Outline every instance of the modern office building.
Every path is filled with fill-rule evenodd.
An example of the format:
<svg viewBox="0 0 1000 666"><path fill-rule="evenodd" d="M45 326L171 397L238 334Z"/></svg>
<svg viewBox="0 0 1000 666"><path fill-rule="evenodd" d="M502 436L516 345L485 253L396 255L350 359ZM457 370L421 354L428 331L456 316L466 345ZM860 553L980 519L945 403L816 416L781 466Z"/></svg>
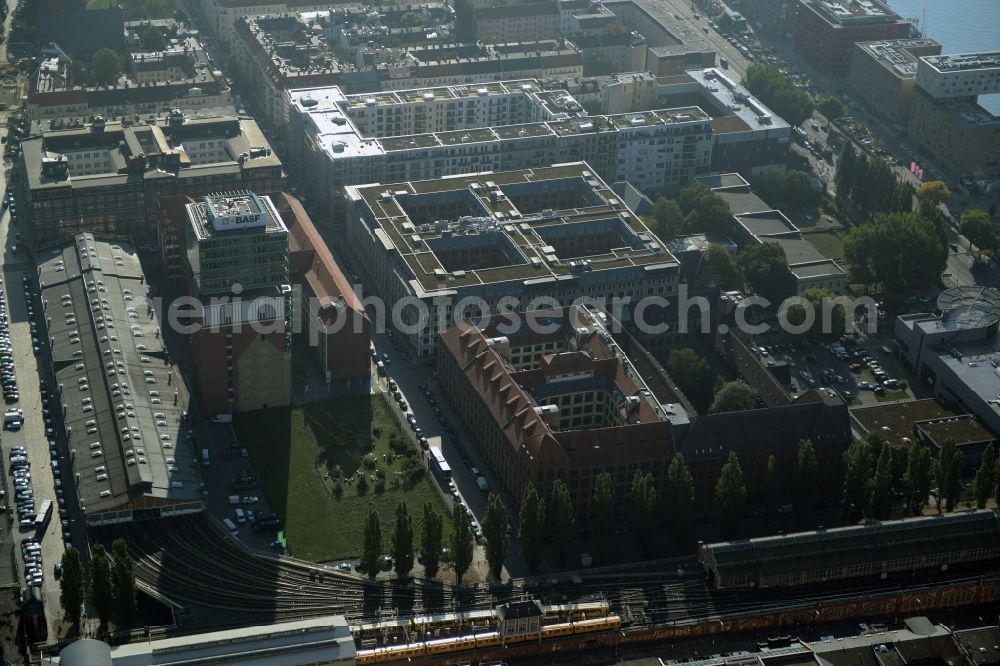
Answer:
<svg viewBox="0 0 1000 666"><path fill-rule="evenodd" d="M808 61L824 74L833 78L844 78L849 76L854 45L859 42L903 39L911 36L912 24L897 15L881 0L799 0L794 38L795 49Z"/></svg>
<svg viewBox="0 0 1000 666"><path fill-rule="evenodd" d="M646 191L677 191L709 168L712 136L709 117L696 106L616 115L587 116L566 91L544 91L535 81L517 81L364 95L346 96L338 88L292 91L292 157L308 194L335 214L342 208L342 188L346 185L411 181L467 173L495 172L545 166L556 163L585 160L607 181L625 180Z"/></svg>
<svg viewBox="0 0 1000 666"><path fill-rule="evenodd" d="M50 343L55 403L61 411L75 490L87 524L94 525L183 514L202 511L202 484L190 440L192 430L187 418L187 392L168 355L161 332L162 321L134 249L125 243L98 241L91 234L83 233L47 254L38 267L38 279Z"/></svg>
<svg viewBox="0 0 1000 666"><path fill-rule="evenodd" d="M697 84L698 106L711 115L713 140L711 172L736 172L749 176L759 175L769 168L785 169L788 161L788 153L791 143L791 126L719 68L710 68L702 70L688 70L685 74ZM672 86L660 86L661 91Z"/></svg>
<svg viewBox="0 0 1000 666"><path fill-rule="evenodd" d="M967 286L948 289L939 295L937 303L940 314L922 313L900 315L895 321L895 335L900 357L913 371L921 382L932 388L934 397L944 404L957 407L978 417L981 423L995 433L1000 433L1000 401L996 369L1000 366L1000 354L996 353L998 327L1000 323L1000 291L991 287Z"/></svg>
<svg viewBox="0 0 1000 666"><path fill-rule="evenodd" d="M950 170L960 175L974 178L986 193L1000 188L1000 118L978 104L978 96L1000 92L1000 52L921 57L917 67L916 88L909 120L909 133L924 150Z"/></svg>
<svg viewBox="0 0 1000 666"><path fill-rule="evenodd" d="M291 359L294 300L289 278L289 232L270 198L249 192L230 192L206 196L203 200L187 204L186 256L190 295L200 301L200 311L190 315L190 323L197 327L191 334L192 362L203 408L208 413L227 413L288 405L291 399Z"/></svg>
<svg viewBox="0 0 1000 666"><path fill-rule="evenodd" d="M280 190L284 176L282 165L253 119L228 116L189 118L177 110L151 121L93 119L90 123L46 131L22 141L22 152L14 170L20 182L18 204L25 218L26 235L37 246L68 239L83 231L120 238L134 238L139 242L155 238L160 196L183 194L195 196L228 189Z"/></svg>
<svg viewBox="0 0 1000 666"><path fill-rule="evenodd" d="M449 323L462 320L478 309L497 313L502 306L524 311L538 295L566 305L576 298L635 297L620 316L628 322L635 301L642 296L672 297L677 285L679 264L636 214L629 210L586 162L523 170L458 176L434 180L347 187L347 240L368 292L379 296L390 306L409 303L413 306L401 309L412 347L421 355L434 353L438 333ZM423 309L431 315L425 319L417 317ZM673 331L660 337L672 338Z"/></svg>
<svg viewBox="0 0 1000 666"><path fill-rule="evenodd" d="M852 54L849 83L862 100L879 115L903 127L907 125L915 91L918 64L920 56L941 54L941 46L934 39L920 38L857 43Z"/></svg>

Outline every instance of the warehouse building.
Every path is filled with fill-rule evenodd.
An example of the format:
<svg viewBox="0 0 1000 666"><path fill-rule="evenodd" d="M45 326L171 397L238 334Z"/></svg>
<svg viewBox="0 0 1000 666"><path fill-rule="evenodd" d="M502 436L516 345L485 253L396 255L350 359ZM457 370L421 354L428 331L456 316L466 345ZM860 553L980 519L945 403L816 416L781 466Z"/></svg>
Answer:
<svg viewBox="0 0 1000 666"><path fill-rule="evenodd" d="M186 418L186 395L165 348L160 328L161 322L134 249L124 244L99 241L90 234L78 234L73 242L50 251L39 265L39 281L50 341L52 369L56 379L56 399L61 403L67 443L81 511L90 525L129 521L139 516L154 518L202 511L202 483L189 439L191 430Z"/></svg>

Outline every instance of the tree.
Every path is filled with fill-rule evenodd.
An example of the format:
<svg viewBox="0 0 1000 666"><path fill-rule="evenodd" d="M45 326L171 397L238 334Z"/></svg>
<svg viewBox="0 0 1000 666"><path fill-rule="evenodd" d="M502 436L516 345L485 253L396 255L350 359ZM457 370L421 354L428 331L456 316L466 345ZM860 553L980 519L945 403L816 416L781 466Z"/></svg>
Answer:
<svg viewBox="0 0 1000 666"><path fill-rule="evenodd" d="M744 282L757 294L767 299L773 304L779 303L795 292L795 281L788 267L788 262L783 248L775 242L764 242L745 249L737 256L737 265L743 277Z"/></svg>
<svg viewBox="0 0 1000 666"><path fill-rule="evenodd" d="M629 511L632 529L637 545L644 554L649 548L652 529L655 519L657 495L652 475L637 469L632 480Z"/></svg>
<svg viewBox="0 0 1000 666"><path fill-rule="evenodd" d="M681 452L675 452L667 471L664 504L667 513L670 517L669 528L678 549L683 547L688 535L693 518L694 498L694 484L693 477Z"/></svg>
<svg viewBox="0 0 1000 666"><path fill-rule="evenodd" d="M982 210L970 208L962 213L960 227L961 234L967 238L971 245L975 245L980 251L994 252L1000 245L1000 237L994 229L989 214Z"/></svg>
<svg viewBox="0 0 1000 666"><path fill-rule="evenodd" d="M703 412L710 405L713 395L713 388L715 376L706 360L691 348L674 349L669 354L665 369L692 403L696 409Z"/></svg>
<svg viewBox="0 0 1000 666"><path fill-rule="evenodd" d="M144 51L160 51L164 50L166 43L164 36L160 29L154 26L150 26L142 33L141 40Z"/></svg>
<svg viewBox="0 0 1000 666"><path fill-rule="evenodd" d="M675 201L664 196L660 196L655 202L652 210L653 230L661 239L683 234L685 221L683 212Z"/></svg>
<svg viewBox="0 0 1000 666"><path fill-rule="evenodd" d="M684 233L692 234L701 233L729 233L733 224L732 212L728 204L712 190L703 184L697 184L688 187L681 191L678 200L681 211L685 214L684 225Z"/></svg>
<svg viewBox="0 0 1000 666"><path fill-rule="evenodd" d="M710 414L734 411L743 411L751 409L756 405L757 395L750 386L740 380L725 383L716 394L709 410Z"/></svg>
<svg viewBox="0 0 1000 666"><path fill-rule="evenodd" d="M715 497L717 508L720 514L720 525L724 539L730 539L735 536L739 529L746 500L747 492L743 474L736 451L731 451L726 463L722 467L715 489Z"/></svg>
<svg viewBox="0 0 1000 666"><path fill-rule="evenodd" d="M872 481L873 463L873 456L871 444L865 438L853 442L844 454L844 496L846 512L850 520L855 521L864 513L869 504Z"/></svg>
<svg viewBox="0 0 1000 666"><path fill-rule="evenodd" d="M868 514L873 518L878 519L885 518L891 509L893 496L891 473L891 445L884 445L880 452L871 486Z"/></svg>
<svg viewBox="0 0 1000 666"><path fill-rule="evenodd" d="M500 498L494 493L489 493L487 511L483 524L483 531L486 543L485 548L486 559L490 570L496 578L500 579L503 565L509 546L510 539L507 530L508 521L505 508Z"/></svg>
<svg viewBox="0 0 1000 666"><path fill-rule="evenodd" d="M818 465L815 453L815 449L809 438L799 442L795 477L793 479L794 504L797 517L801 518L808 510L812 509L815 503L818 471Z"/></svg>
<svg viewBox="0 0 1000 666"><path fill-rule="evenodd" d="M792 126L798 126L811 117L815 107L808 94L795 87L791 79L774 66L754 64L747 68L743 81L744 86Z"/></svg>
<svg viewBox="0 0 1000 666"><path fill-rule="evenodd" d="M931 484L932 459L929 448L921 442L917 442L908 449L906 470L903 476L903 485L905 489L907 508L910 513L919 514L927 503Z"/></svg>
<svg viewBox="0 0 1000 666"><path fill-rule="evenodd" d="M722 245L713 243L708 246L704 253L704 257L707 263L713 267L719 274L722 284L720 285L723 289L728 290L741 289L743 285L739 272L731 255Z"/></svg>
<svg viewBox="0 0 1000 666"><path fill-rule="evenodd" d="M574 510L568 488L563 480L559 479L554 482L550 501L548 505L548 531L552 541L553 552L561 566L565 566L568 560L569 546L572 539L575 522Z"/></svg>
<svg viewBox="0 0 1000 666"><path fill-rule="evenodd" d="M780 479L777 471L775 455L771 454L767 461L764 491L765 524L769 524L771 514L777 509L779 496L779 485Z"/></svg>
<svg viewBox="0 0 1000 666"><path fill-rule="evenodd" d="M917 187L916 192L917 199L922 203L925 202L935 207L947 201L951 196L950 190L944 182L940 180L936 180L923 183Z"/></svg>
<svg viewBox="0 0 1000 666"><path fill-rule="evenodd" d="M105 548L102 544L96 544L91 548L90 569L90 596L101 622L107 623L114 609L115 601L110 559Z"/></svg>
<svg viewBox="0 0 1000 666"><path fill-rule="evenodd" d="M940 514L943 501L945 511L952 511L960 499L961 487L961 473L964 462L964 454L958 450L953 439L947 438L941 446L938 457L933 468L933 475L938 488L937 508Z"/></svg>
<svg viewBox="0 0 1000 666"><path fill-rule="evenodd" d="M845 237L844 253L846 261L851 265L854 278L866 284L880 283L886 291L898 293L921 288L936 282L947 261L947 248L938 233L933 223L912 213L877 214L871 223L855 226Z"/></svg>
<svg viewBox="0 0 1000 666"><path fill-rule="evenodd" d="M830 317L825 316L826 309L825 304L830 302L837 297L828 290L814 287L805 290L800 296L808 302L813 314L812 325L805 331L805 335L811 339L818 340L836 340L844 334L847 321L844 306L836 303L830 310ZM804 325L807 320L806 307L800 302L794 302L787 307L787 318L789 323L797 327Z"/></svg>
<svg viewBox="0 0 1000 666"><path fill-rule="evenodd" d="M609 536L614 509L613 488L613 481L610 473L602 472L596 476L594 481L591 511L594 534L600 539L602 550L609 551Z"/></svg>
<svg viewBox="0 0 1000 666"><path fill-rule="evenodd" d="M133 561L124 539L118 538L112 544L113 576L118 623L123 626L127 626L131 621L137 606L135 577Z"/></svg>
<svg viewBox="0 0 1000 666"><path fill-rule="evenodd" d="M819 111L830 121L840 118L846 115L846 109L843 103L838 99L829 95L824 95L820 100L818 106Z"/></svg>
<svg viewBox="0 0 1000 666"><path fill-rule="evenodd" d="M453 7L455 15L455 35L458 41L463 42L471 42L476 40L477 34L477 26L474 14L474 8L470 0L453 0Z"/></svg>
<svg viewBox="0 0 1000 666"><path fill-rule="evenodd" d="M90 77L93 83L101 85L109 85L116 82L122 70L121 65L120 57L113 49L107 48L102 48L95 53L91 61L90 72Z"/></svg>
<svg viewBox="0 0 1000 666"><path fill-rule="evenodd" d="M985 507L993 491L996 484L997 462L995 446L991 443L984 450L982 454L980 466L976 473L973 486L977 507L981 509Z"/></svg>
<svg viewBox="0 0 1000 666"><path fill-rule="evenodd" d="M758 195L772 207L781 208L787 207L798 208L813 206L818 202L819 192L813 185L811 178L807 173L795 169L785 170L769 167L759 177L754 180L754 187Z"/></svg>
<svg viewBox="0 0 1000 666"><path fill-rule="evenodd" d="M442 518L429 502L424 504L423 513L422 531L421 540L421 557L426 577L433 578L438 573L442 543Z"/></svg>
<svg viewBox="0 0 1000 666"><path fill-rule="evenodd" d="M79 624L82 606L84 599L84 583L83 572L78 549L70 547L63 552L60 582L60 602L66 616L74 625Z"/></svg>
<svg viewBox="0 0 1000 666"><path fill-rule="evenodd" d="M392 552L394 560L394 568L398 577L406 577L412 569L414 564L413 529L412 520L405 503L399 502L396 509L396 517L395 526L392 537Z"/></svg>
<svg viewBox="0 0 1000 666"><path fill-rule="evenodd" d="M538 494L533 484L529 484L523 495L519 517L519 537L521 556L532 572L537 572L541 562L545 527L545 502Z"/></svg>
<svg viewBox="0 0 1000 666"><path fill-rule="evenodd" d="M461 504L456 503L453 508L452 515L452 539L451 543L453 559L453 565L456 576L456 582L459 586L463 577L468 570L472 562L474 549L474 543L467 519L466 512Z"/></svg>
<svg viewBox="0 0 1000 666"><path fill-rule="evenodd" d="M382 537L380 519L375 509L370 509L365 525L362 557L358 566L358 570L374 579L379 573L382 556Z"/></svg>

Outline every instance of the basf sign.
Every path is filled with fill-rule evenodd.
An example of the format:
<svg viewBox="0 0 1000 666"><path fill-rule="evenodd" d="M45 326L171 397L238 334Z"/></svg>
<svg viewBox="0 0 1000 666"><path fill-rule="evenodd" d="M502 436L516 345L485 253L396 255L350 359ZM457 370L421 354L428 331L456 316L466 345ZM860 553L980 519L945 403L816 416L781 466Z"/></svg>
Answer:
<svg viewBox="0 0 1000 666"><path fill-rule="evenodd" d="M232 195L217 195L206 197L209 215L213 226L216 231L224 231L264 227L267 223L264 203L257 195L250 193L243 193Z"/></svg>

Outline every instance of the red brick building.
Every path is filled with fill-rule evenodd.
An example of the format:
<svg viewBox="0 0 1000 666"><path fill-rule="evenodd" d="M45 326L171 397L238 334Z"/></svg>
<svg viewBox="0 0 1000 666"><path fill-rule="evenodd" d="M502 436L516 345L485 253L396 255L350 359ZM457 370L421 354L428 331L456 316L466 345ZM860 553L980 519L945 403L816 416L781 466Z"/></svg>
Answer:
<svg viewBox="0 0 1000 666"><path fill-rule="evenodd" d="M761 407L741 412L698 415L657 361L628 334L614 330L615 322L578 308L539 313L554 330L543 333L533 332L525 324L510 332L501 321L490 321L482 327L452 327L441 332L438 359L438 382L505 494L516 502L530 482L545 494L557 478L566 481L579 521L588 521L595 477L604 472L612 473L617 517L624 518L630 484L636 470L650 472L662 497L666 470L675 452L682 452L694 478L698 505L710 508L721 467L732 450L739 454L751 501L763 495L768 457L774 454L782 483L781 495L788 497L800 440L810 439L815 447L819 471L816 496L838 497L842 482L842 456L852 438L846 405L809 392L793 400L778 387L757 386L770 381L765 367L759 375L745 372L743 360L752 356L740 340L721 339L721 349L733 349L719 360L765 394Z"/></svg>
<svg viewBox="0 0 1000 666"><path fill-rule="evenodd" d="M837 79L849 76L854 43L899 39L910 36L913 27L910 23L896 14L885 4L879 0L799 0L794 38L795 49L807 60L824 74Z"/></svg>

